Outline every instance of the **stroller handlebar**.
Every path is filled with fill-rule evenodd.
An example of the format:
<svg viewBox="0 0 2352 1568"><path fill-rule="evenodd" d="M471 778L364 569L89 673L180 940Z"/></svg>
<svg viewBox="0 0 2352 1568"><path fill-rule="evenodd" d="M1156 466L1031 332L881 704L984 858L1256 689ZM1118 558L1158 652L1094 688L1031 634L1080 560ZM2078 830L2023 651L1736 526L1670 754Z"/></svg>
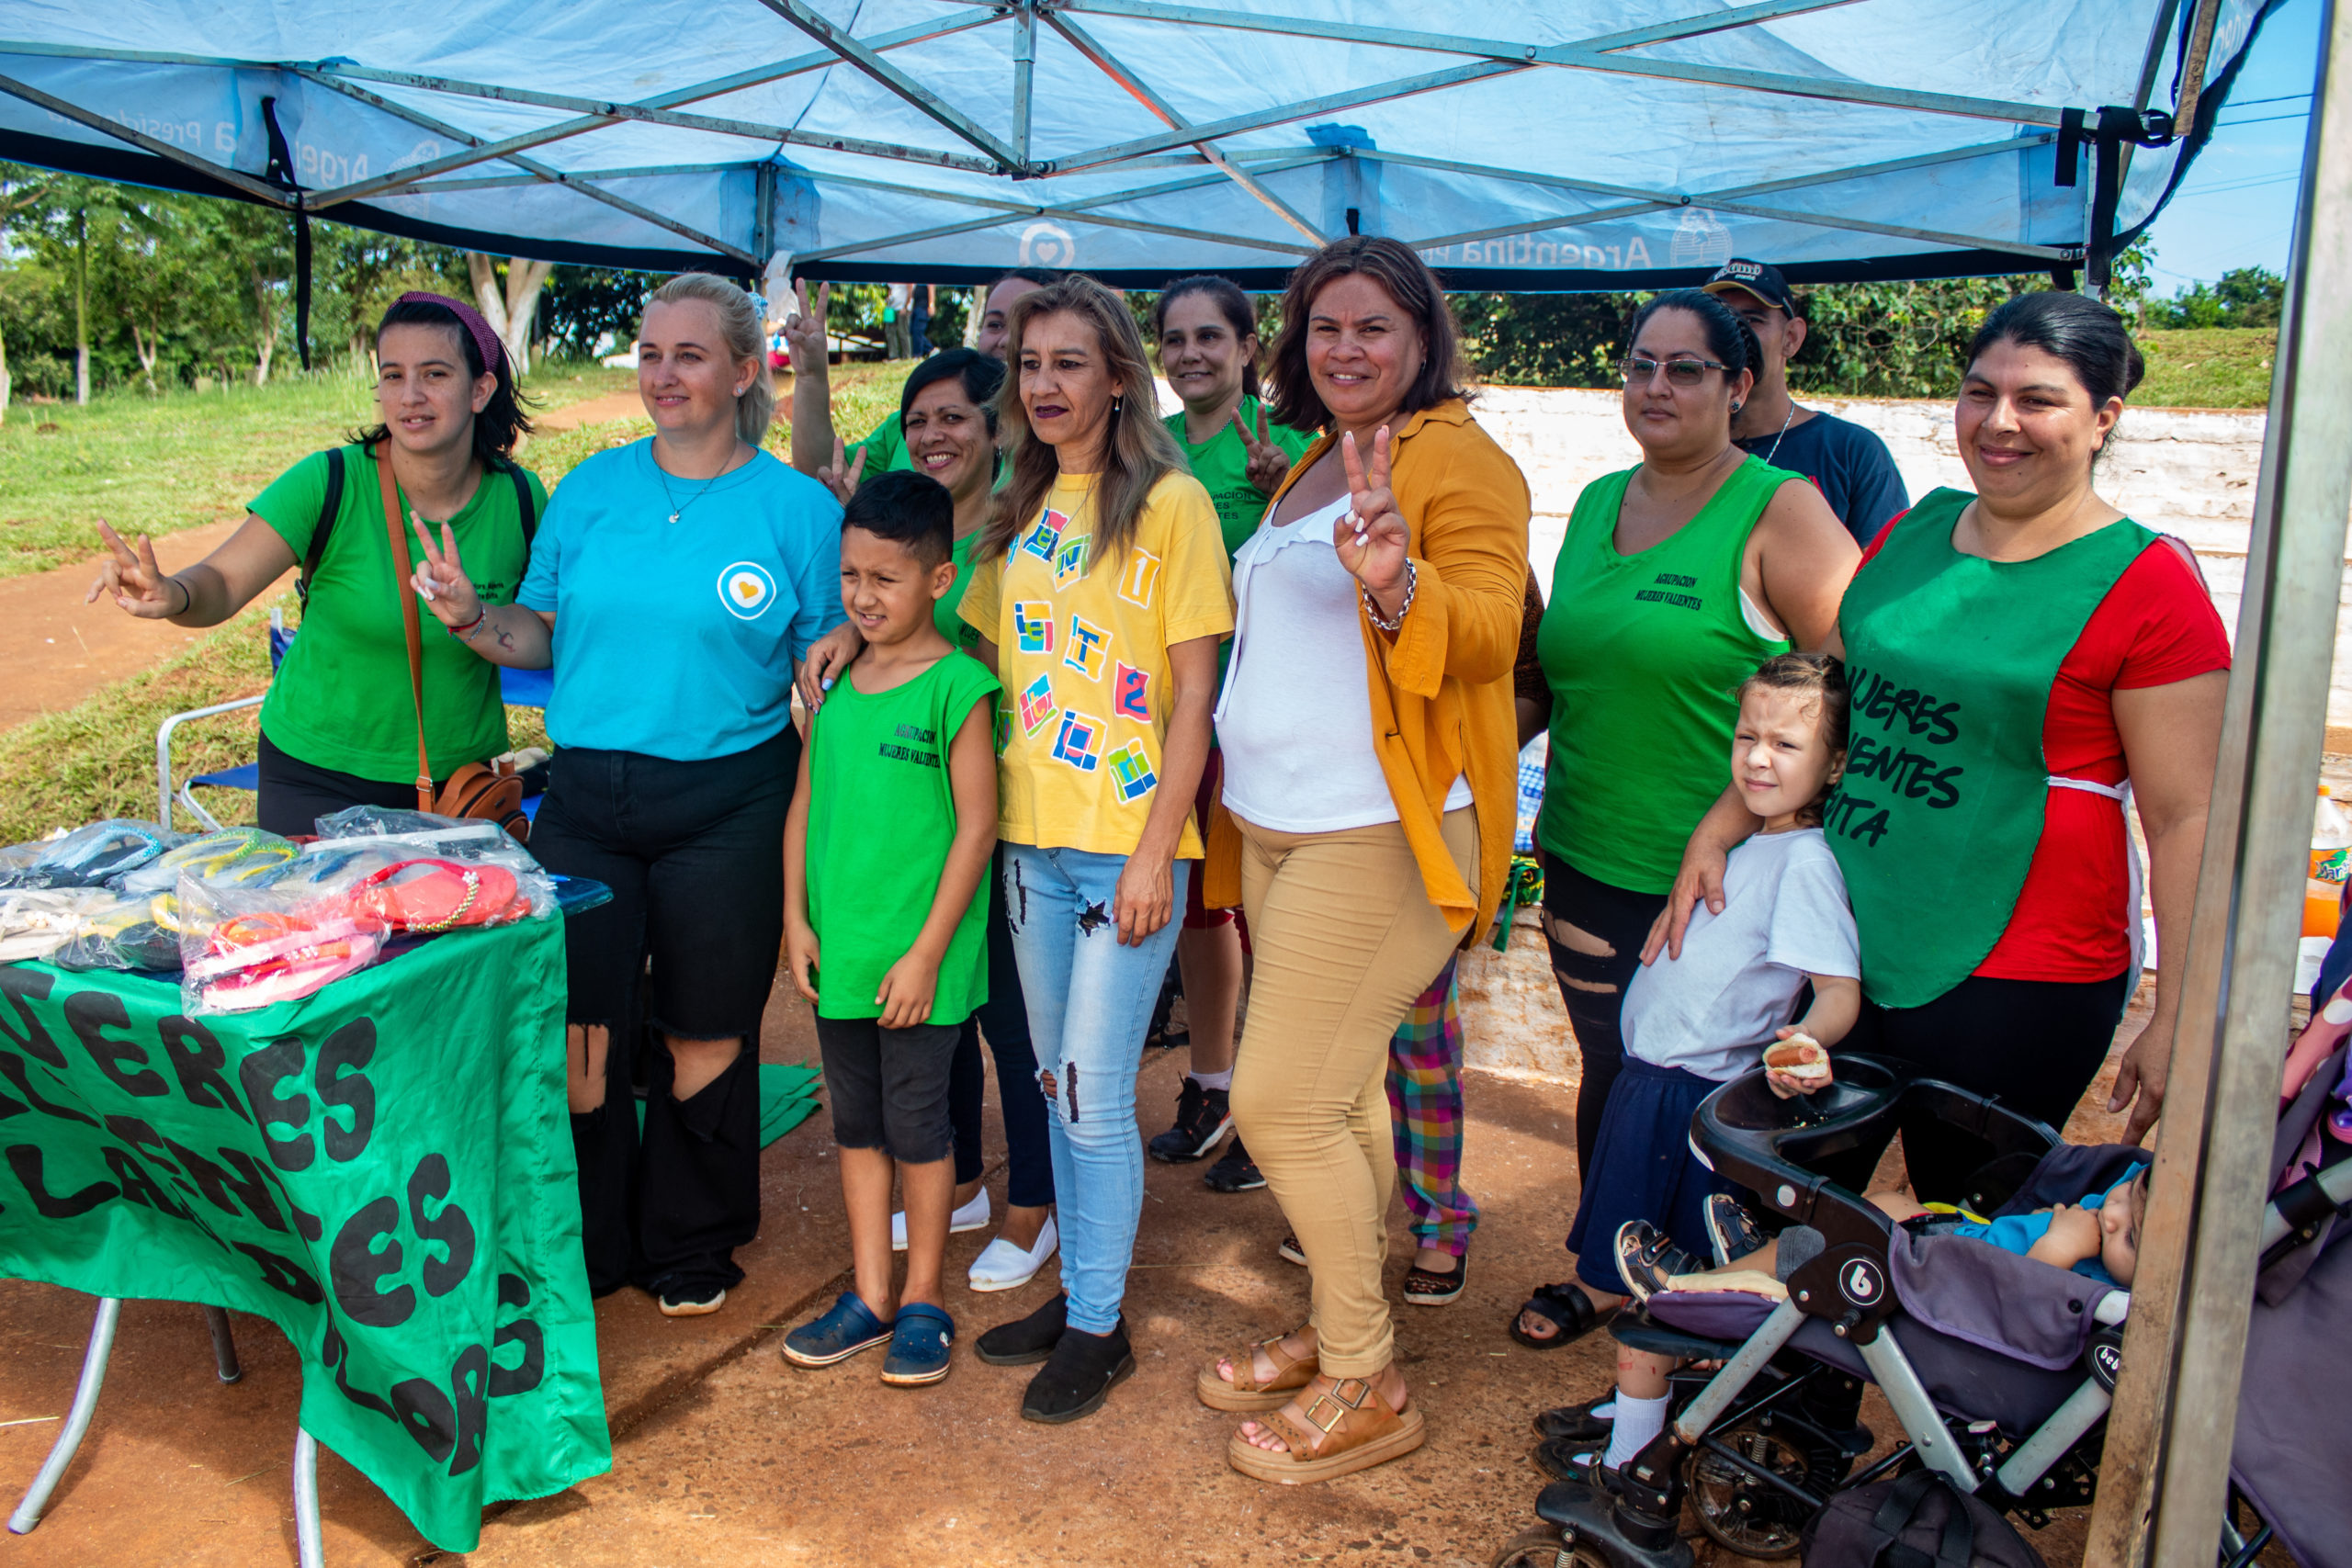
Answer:
<svg viewBox="0 0 2352 1568"><path fill-rule="evenodd" d="M1995 1150L1991 1169L2019 1156L2029 1165L2059 1143L2058 1134L2044 1123L2008 1110L1996 1100L1924 1075L1909 1063L1865 1055L1835 1056L1836 1081L1812 1096L1783 1100L1770 1092L1761 1067L1720 1087L1703 1100L1692 1116L1690 1144L1702 1159L1724 1178L1755 1190L1773 1211L1821 1231L1829 1244L1883 1242L1893 1223L1876 1207L1811 1167L1874 1142L1882 1146L1905 1114L1924 1114L1982 1138Z"/></svg>

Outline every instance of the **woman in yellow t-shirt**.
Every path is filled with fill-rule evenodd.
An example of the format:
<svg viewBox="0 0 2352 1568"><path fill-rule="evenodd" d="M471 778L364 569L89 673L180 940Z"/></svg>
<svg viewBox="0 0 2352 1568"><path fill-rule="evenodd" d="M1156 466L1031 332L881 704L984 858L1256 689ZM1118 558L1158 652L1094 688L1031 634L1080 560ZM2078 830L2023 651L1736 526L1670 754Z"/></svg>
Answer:
<svg viewBox="0 0 2352 1568"><path fill-rule="evenodd" d="M1142 1202L1142 1152L1135 1126L1134 1084L1151 1013L1173 945L1191 865L1204 852L1191 809L1208 748L1218 642L1233 626L1228 564L1213 504L1156 415L1151 372L1135 321L1118 294L1075 276L1024 296L1012 307L999 423L1013 464L977 548L961 614L982 636L978 652L1003 682L998 732L1004 895L1043 1089L1055 1111L1049 1126L1066 1293L1031 1315L981 1336L980 1359L1002 1365L1045 1360L1023 1397L1023 1417L1058 1423L1091 1414L1135 1367L1120 1310Z"/></svg>

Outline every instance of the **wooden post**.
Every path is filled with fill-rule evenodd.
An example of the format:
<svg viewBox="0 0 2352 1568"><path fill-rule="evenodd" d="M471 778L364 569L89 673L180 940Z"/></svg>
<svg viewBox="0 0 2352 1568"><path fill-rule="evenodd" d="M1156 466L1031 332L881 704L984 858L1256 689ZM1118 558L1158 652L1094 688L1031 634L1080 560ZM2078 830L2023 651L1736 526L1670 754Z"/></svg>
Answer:
<svg viewBox="0 0 2352 1568"><path fill-rule="evenodd" d="M2256 1235L2276 1122L2314 788L2323 738L2352 481L2352 401L2339 372L2352 350L2352 10L2327 5L2230 688L2149 1208L2085 1568L2211 1568L2224 1505L2256 1257Z"/></svg>

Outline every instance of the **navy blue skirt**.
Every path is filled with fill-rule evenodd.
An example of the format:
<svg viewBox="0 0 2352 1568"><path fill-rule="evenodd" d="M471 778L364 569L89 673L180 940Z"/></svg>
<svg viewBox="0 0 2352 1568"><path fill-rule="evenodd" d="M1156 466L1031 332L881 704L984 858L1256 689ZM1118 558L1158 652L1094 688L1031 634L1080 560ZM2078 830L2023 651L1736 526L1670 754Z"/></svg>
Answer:
<svg viewBox="0 0 2352 1568"><path fill-rule="evenodd" d="M1711 1194L1734 1190L1690 1153L1688 1137L1695 1109L1719 1084L1680 1068L1657 1066L1628 1055L1609 1094L1567 1247L1577 1256L1576 1277L1596 1289L1622 1295L1625 1288L1615 1263L1614 1238L1624 1223L1641 1218L1667 1231L1680 1247L1704 1261L1712 1257L1704 1219L1704 1201Z"/></svg>

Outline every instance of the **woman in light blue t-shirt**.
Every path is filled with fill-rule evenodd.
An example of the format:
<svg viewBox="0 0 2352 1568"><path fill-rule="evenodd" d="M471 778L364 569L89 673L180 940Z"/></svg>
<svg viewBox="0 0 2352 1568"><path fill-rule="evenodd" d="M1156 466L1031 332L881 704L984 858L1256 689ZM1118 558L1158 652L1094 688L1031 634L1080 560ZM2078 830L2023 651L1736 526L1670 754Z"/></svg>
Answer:
<svg viewBox="0 0 2352 1568"><path fill-rule="evenodd" d="M715 1312L742 1274L730 1254L755 1235L759 1220L757 1037L778 962L782 928L781 844L800 750L789 711L794 671L816 637L843 618L838 585L841 507L823 487L760 449L775 404L754 301L733 283L690 273L654 290L639 343L640 394L656 428L651 439L590 457L569 475L550 505L515 605L481 605L450 541L428 539L418 585L452 636L494 664L555 670L547 726L559 749L531 844L549 869L609 884L614 901L568 921L570 1090L590 1283L598 1294L637 1282L672 1316ZM660 1032L641 1134L630 1086L639 1016ZM650 959L650 994L637 996Z"/></svg>

